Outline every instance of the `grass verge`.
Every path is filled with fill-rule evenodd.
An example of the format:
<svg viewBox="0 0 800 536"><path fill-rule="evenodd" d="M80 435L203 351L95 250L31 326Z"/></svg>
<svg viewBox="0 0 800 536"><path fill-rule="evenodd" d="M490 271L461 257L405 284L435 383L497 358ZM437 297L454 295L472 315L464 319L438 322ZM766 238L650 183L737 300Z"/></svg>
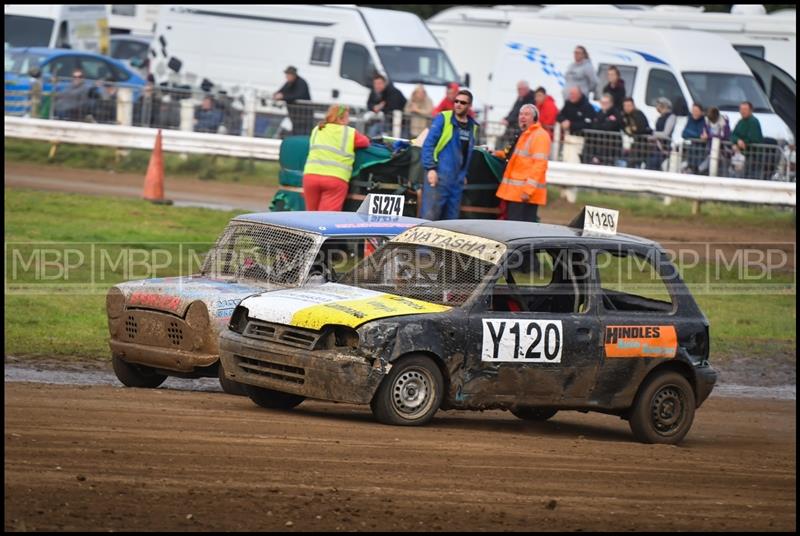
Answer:
<svg viewBox="0 0 800 536"><path fill-rule="evenodd" d="M144 175L147 170L151 152L147 150L119 150L114 148L72 144L59 144L56 152L52 160L49 155L52 145L47 142L6 138L4 152L6 161L42 164L82 169L96 169L119 172L129 172ZM266 186L276 186L278 182L279 163L275 162L240 158L200 155L183 155L172 153L164 153L165 174L172 176L185 176L205 180Z"/></svg>
<svg viewBox="0 0 800 536"><path fill-rule="evenodd" d="M144 201L5 189L6 260L5 352L12 355L108 359L105 291L121 280L177 275L207 251L230 218L238 213L154 205ZM712 342L712 359L729 360L741 356L749 357L793 359L796 348L796 291L793 273L778 274L764 286L765 292L724 294L704 291L703 276L707 267L702 263L684 275L711 324ZM93 271L77 262L92 258L92 245L102 244L109 256L98 281L97 263ZM45 269L37 273L33 255L42 242L51 242L52 250L63 254L41 259ZM155 274L124 260L123 255L132 251L143 254L136 262L152 261L164 266ZM172 262L146 256L157 246ZM721 283L736 284L736 275L732 272L724 275ZM26 285L29 289L21 291L15 288ZM93 279L97 284L86 286Z"/></svg>

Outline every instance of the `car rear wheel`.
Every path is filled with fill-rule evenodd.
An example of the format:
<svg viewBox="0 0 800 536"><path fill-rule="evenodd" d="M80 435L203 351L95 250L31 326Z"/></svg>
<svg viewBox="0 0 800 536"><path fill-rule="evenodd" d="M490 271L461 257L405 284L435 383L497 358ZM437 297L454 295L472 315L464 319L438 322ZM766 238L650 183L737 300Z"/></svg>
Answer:
<svg viewBox="0 0 800 536"><path fill-rule="evenodd" d="M692 387L685 377L675 372L663 372L652 377L640 388L631 411L629 423L634 436L639 442L650 443L677 444L685 437L692 425L695 409L695 397Z"/></svg>
<svg viewBox="0 0 800 536"><path fill-rule="evenodd" d="M523 420L534 421L546 421L555 415L558 410L546 408L526 407L518 407L510 410L513 415Z"/></svg>
<svg viewBox="0 0 800 536"><path fill-rule="evenodd" d="M264 408L286 410L294 408L304 401L305 397L298 395L276 391L261 387L245 384L239 384L243 385L245 392L254 403Z"/></svg>
<svg viewBox="0 0 800 536"><path fill-rule="evenodd" d="M371 402L372 411L377 420L386 424L406 426L423 425L429 422L441 405L444 382L441 372L436 364L428 357L419 355L405 358L394 364L389 373L383 380Z"/></svg>
<svg viewBox="0 0 800 536"><path fill-rule="evenodd" d="M240 396L246 396L247 394L244 388L244 385L229 379L225 376L222 361L219 359L218 368L218 377L220 385L225 393Z"/></svg>
<svg viewBox="0 0 800 536"><path fill-rule="evenodd" d="M166 380L167 376L158 373L150 367L126 362L117 356L112 356L112 363L113 369L118 379L127 387L146 388L154 388L159 386Z"/></svg>

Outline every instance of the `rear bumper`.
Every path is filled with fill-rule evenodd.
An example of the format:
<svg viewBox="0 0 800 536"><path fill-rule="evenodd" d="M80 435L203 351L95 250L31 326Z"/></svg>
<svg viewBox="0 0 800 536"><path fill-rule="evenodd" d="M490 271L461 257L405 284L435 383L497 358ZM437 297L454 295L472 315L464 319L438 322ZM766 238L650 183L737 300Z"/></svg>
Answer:
<svg viewBox="0 0 800 536"><path fill-rule="evenodd" d="M190 372L199 367L207 367L215 364L220 357L215 354L205 354L154 346L123 342L110 339L109 343L112 353L127 362L178 372Z"/></svg>
<svg viewBox="0 0 800 536"><path fill-rule="evenodd" d="M306 350L249 338L227 330L220 338L220 357L227 377L237 382L322 400L361 404L369 403L390 366L382 367L379 359L371 363L367 359L341 350Z"/></svg>
<svg viewBox="0 0 800 536"><path fill-rule="evenodd" d="M696 386L696 404L698 408L709 396L717 380L717 372L710 366L695 368Z"/></svg>

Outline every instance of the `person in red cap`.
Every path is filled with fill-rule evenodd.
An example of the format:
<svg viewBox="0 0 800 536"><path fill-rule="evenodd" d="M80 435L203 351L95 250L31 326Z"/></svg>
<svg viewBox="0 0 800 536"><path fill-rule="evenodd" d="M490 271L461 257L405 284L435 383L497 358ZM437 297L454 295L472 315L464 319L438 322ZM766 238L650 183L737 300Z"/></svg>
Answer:
<svg viewBox="0 0 800 536"><path fill-rule="evenodd" d="M446 95L433 111L431 116L435 117L440 113L444 111L453 110L454 108L454 100L460 88L459 84L455 82L452 82L447 85ZM469 117L475 118L474 110L470 109L469 112Z"/></svg>

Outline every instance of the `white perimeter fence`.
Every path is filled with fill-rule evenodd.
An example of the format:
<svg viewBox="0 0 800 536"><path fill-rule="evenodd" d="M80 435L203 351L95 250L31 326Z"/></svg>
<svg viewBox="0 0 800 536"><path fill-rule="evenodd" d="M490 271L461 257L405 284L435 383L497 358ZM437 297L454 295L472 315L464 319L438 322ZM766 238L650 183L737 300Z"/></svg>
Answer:
<svg viewBox="0 0 800 536"><path fill-rule="evenodd" d="M796 183L746 179L713 177L669 172L557 162L550 161L548 170L547 183L564 187L651 193L664 196L691 199L697 201L715 201L796 206ZM97 145L121 148L152 149L158 129L5 116L5 137L42 140L54 143L67 143ZM281 140L170 130L162 130L163 150L169 152L216 155L278 161Z"/></svg>

